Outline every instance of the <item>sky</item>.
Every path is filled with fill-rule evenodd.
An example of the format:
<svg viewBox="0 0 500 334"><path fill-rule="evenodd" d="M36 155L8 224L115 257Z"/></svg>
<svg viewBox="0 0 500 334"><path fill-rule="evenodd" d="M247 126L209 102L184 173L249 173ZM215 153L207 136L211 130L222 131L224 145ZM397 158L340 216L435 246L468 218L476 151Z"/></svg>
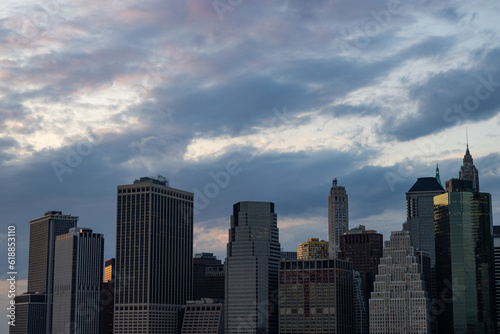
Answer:
<svg viewBox="0 0 500 334"><path fill-rule="evenodd" d="M385 239L405 221L405 194L419 177L433 176L438 162L442 181L457 177L466 147L467 130L469 147L480 176L480 190L492 194L494 224L500 216L500 34L498 1L482 1L480 6L469 1L369 0L242 0L103 1L88 0L6 1L0 2L0 244L5 247L8 226L16 226L19 290L27 278L29 231L29 221L53 209L80 217L78 225L105 234L105 259L115 256L116 188L143 176L167 176L171 187L195 192L194 252L212 252L224 260L232 204L248 200L275 202L282 249L293 250L308 238L327 239L327 200L333 177L346 188L349 198L350 228L362 224L383 234Z"/></svg>

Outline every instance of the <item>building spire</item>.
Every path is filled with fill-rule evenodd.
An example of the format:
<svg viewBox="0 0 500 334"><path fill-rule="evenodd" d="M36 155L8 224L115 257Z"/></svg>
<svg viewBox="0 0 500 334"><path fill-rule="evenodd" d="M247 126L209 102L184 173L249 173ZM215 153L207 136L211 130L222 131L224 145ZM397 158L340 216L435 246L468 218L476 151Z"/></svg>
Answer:
<svg viewBox="0 0 500 334"><path fill-rule="evenodd" d="M470 155L468 144L468 130L466 126L466 155L468 154Z"/></svg>
<svg viewBox="0 0 500 334"><path fill-rule="evenodd" d="M442 187L443 187L442 183L441 183L439 171L438 165L436 162L436 178L438 182L441 186Z"/></svg>

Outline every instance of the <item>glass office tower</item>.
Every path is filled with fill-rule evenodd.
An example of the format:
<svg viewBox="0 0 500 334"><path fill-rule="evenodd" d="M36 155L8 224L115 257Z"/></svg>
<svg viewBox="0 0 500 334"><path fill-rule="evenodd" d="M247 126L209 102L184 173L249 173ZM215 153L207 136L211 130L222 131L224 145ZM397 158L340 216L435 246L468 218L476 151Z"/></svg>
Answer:
<svg viewBox="0 0 500 334"><path fill-rule="evenodd" d="M437 316L440 333L493 333L495 328L495 291L492 232L491 195L486 193L462 192L451 192L434 197L435 219L435 238L436 256L437 290L440 307L440 312Z"/></svg>

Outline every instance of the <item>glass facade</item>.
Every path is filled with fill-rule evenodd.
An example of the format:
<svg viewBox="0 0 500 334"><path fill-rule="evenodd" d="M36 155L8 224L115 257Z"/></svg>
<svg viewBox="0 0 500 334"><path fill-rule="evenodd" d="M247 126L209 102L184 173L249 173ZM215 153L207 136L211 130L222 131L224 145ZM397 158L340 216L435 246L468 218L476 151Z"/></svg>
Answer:
<svg viewBox="0 0 500 334"><path fill-rule="evenodd" d="M494 333L495 325L495 300L492 231L491 198L490 194L484 193L462 192L451 192L434 197L437 285L437 291L439 307L437 317L440 333Z"/></svg>

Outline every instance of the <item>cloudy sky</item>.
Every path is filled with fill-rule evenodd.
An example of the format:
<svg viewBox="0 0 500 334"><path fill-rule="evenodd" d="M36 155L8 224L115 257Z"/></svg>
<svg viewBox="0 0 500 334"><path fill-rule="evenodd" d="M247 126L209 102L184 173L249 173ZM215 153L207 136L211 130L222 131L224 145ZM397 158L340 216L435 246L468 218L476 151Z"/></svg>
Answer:
<svg viewBox="0 0 500 334"><path fill-rule="evenodd" d="M351 227L362 224L382 232L387 240L391 230L399 230L405 219L405 193L420 176L433 176L438 162L443 182L458 175L466 145L466 126L469 134L469 146L480 175L481 190L492 194L495 208L500 207L500 49L499 2L483 1L480 6L469 1L367 0L329 0L319 1L251 0L93 1L71 0L20 1L7 0L0 3L0 211L1 242L4 246L8 225L16 225L19 280L27 278L29 221L53 209L81 217L78 225L105 234L106 258L114 257L116 213L116 185L131 184L136 177L166 175L172 187L195 192L198 211L195 217L195 252L208 251L224 258L232 204L246 199L275 202L282 248L292 250L309 237L327 238L327 198L333 177L348 190ZM500 209L494 209L494 219L500 216Z"/></svg>

